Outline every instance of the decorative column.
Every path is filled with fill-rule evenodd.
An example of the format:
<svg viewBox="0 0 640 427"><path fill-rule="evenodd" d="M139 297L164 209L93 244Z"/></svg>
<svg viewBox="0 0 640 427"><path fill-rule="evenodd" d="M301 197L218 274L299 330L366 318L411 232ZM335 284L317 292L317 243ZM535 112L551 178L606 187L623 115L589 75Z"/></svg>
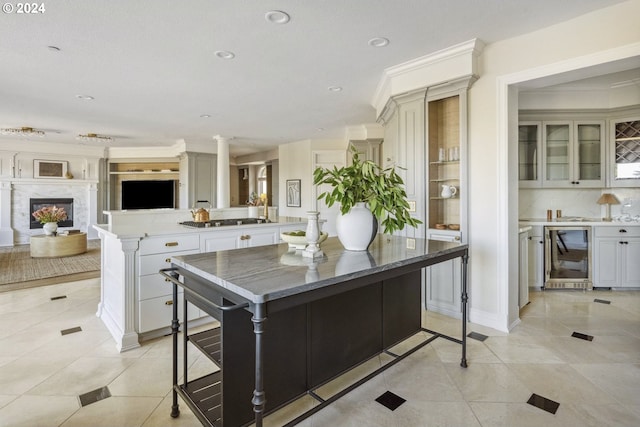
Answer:
<svg viewBox="0 0 640 427"><path fill-rule="evenodd" d="M226 208L230 207L230 187L229 152L229 146L228 139L220 136L219 134L213 137L217 142L217 199L216 208Z"/></svg>
<svg viewBox="0 0 640 427"><path fill-rule="evenodd" d="M11 218L12 206L11 202L12 190L12 182L4 181L0 183L0 246L14 246L14 231L11 225Z"/></svg>

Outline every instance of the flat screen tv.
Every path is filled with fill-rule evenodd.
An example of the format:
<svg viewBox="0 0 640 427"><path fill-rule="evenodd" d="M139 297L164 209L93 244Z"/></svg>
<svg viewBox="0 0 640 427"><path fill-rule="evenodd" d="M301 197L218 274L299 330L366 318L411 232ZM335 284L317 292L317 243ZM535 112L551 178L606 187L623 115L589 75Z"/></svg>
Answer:
<svg viewBox="0 0 640 427"><path fill-rule="evenodd" d="M134 209L146 209L175 208L175 196L176 180L128 180L122 182L121 209L125 210Z"/></svg>

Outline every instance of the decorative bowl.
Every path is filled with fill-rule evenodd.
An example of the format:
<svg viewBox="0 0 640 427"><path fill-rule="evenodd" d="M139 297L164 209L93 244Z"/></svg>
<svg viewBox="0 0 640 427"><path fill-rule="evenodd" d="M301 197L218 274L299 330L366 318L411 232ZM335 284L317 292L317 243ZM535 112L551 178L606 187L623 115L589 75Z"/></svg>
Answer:
<svg viewBox="0 0 640 427"><path fill-rule="evenodd" d="M281 233L280 238L285 242L289 244L289 248L293 248L297 250L301 250L305 249L308 243L306 237L305 231L297 230L296 231L286 232ZM319 237L318 244L322 243L328 237L328 233L322 231Z"/></svg>

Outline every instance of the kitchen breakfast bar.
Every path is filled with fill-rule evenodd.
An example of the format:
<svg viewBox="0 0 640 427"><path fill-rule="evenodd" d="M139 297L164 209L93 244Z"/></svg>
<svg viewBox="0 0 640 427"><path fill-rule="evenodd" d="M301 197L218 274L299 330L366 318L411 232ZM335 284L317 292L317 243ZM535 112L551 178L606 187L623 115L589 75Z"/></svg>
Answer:
<svg viewBox="0 0 640 427"><path fill-rule="evenodd" d="M461 344L461 366L466 367L466 324L468 245L378 234L367 252L346 251L335 236L322 243L323 257L306 258L284 244L179 256L174 257L171 267L159 272L173 283L173 403L171 416L179 417L178 394L204 425L220 427L254 425L261 427L264 416L306 395L315 398L316 405L287 422L287 426L297 424L384 370L394 365L437 338L447 339ZM462 305L461 340L422 327L421 277L423 268L457 258L462 260ZM184 311L189 302L218 320L220 327L190 334L187 319L183 324L182 384L178 384L178 314L179 288L184 289ZM389 362L329 397L321 397L315 392L323 385L383 352L391 358ZM187 356L188 342L201 350L217 367L212 373L196 379L189 379ZM394 353L390 348L424 331L431 334L407 351Z"/></svg>

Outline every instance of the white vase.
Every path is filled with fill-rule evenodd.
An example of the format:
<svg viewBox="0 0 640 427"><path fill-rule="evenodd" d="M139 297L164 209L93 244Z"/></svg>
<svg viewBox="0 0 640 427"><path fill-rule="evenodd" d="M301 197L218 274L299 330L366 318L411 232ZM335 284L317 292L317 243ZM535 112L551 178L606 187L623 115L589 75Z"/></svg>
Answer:
<svg viewBox="0 0 640 427"><path fill-rule="evenodd" d="M346 249L352 251L366 251L377 233L377 221L365 203L357 203L346 215L339 214L336 223L336 229L339 240Z"/></svg>
<svg viewBox="0 0 640 427"><path fill-rule="evenodd" d="M259 207L257 206L248 206L248 218L258 218L259 216Z"/></svg>
<svg viewBox="0 0 640 427"><path fill-rule="evenodd" d="M57 232L58 226L57 222L49 222L43 224L43 228L45 235L53 235Z"/></svg>

